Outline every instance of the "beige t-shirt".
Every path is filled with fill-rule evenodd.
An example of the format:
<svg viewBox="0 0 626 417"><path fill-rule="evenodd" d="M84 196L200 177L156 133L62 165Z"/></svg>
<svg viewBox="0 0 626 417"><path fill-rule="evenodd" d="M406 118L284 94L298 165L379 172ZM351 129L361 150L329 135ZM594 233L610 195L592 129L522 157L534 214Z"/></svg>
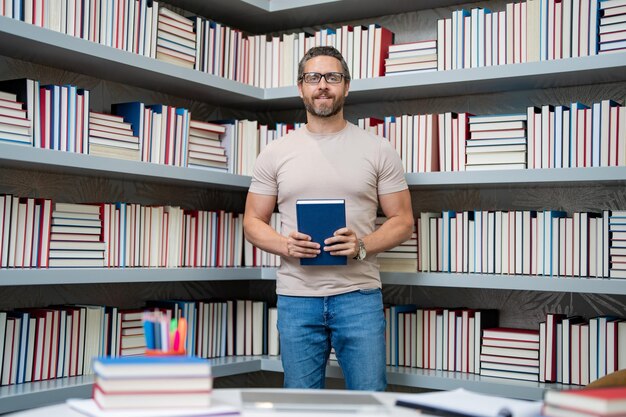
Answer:
<svg viewBox="0 0 626 417"><path fill-rule="evenodd" d="M316 134L309 132L305 126L273 142L262 151L256 162L250 192L266 195L275 195L281 217L281 232L284 236L297 229L296 212L296 199L346 199L346 226L355 231L357 236L362 237L373 232L378 205L378 195L392 193L407 189L402 163L397 153L386 140L367 132L348 122L343 130L330 134ZM368 255L365 261L348 260L348 266L300 266L300 260L295 258L283 258L277 276L277 293L283 295L308 296L326 296L339 294L360 289L376 288L381 286L378 266L375 255Z"/></svg>

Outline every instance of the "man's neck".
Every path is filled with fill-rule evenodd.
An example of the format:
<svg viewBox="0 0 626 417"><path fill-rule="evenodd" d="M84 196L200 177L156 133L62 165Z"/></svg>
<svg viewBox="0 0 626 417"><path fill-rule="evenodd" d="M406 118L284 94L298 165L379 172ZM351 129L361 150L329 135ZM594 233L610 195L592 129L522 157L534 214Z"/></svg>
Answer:
<svg viewBox="0 0 626 417"><path fill-rule="evenodd" d="M307 114L307 129L312 133L325 134L338 132L345 128L347 122L343 119L343 112L339 112L339 113L333 116L329 117L319 117L311 114Z"/></svg>

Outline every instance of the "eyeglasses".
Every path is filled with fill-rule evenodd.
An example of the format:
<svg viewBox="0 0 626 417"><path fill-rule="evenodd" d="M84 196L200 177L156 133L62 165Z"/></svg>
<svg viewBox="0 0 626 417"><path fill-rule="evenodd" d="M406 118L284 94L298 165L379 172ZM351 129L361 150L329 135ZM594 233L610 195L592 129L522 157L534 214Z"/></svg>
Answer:
<svg viewBox="0 0 626 417"><path fill-rule="evenodd" d="M340 72L330 72L323 74L316 72L309 72L303 74L300 80L308 84L318 84L321 80L322 76L326 81L327 83L332 84L337 84L341 83L344 78L344 74Z"/></svg>

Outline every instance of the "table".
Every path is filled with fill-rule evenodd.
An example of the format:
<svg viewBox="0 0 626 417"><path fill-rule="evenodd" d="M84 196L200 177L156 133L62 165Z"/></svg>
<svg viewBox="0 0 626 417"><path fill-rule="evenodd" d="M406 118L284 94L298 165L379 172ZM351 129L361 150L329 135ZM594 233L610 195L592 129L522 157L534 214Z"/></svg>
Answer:
<svg viewBox="0 0 626 417"><path fill-rule="evenodd" d="M67 404L63 403L7 414L3 417L85 417L85 415L71 409ZM354 413L306 412L297 413L293 412L287 412L248 410L243 410L241 416L247 417L254 416L258 417L265 416L274 416L289 417L298 415L305 416L323 415L325 417L345 417ZM408 408L398 407L394 405L396 397L403 393L383 392L372 393L389 408L388 415L396 417L415 416L417 412ZM213 400L215 404L226 404L241 408L240 392L246 389L217 389L213 391ZM381 416L380 412L376 413L361 413L358 415L369 416ZM283 389L263 389L263 391L272 392L279 392ZM339 390L325 390L328 392L338 391ZM341 391L340 392L345 393L350 391ZM255 388L254 391L260 391Z"/></svg>

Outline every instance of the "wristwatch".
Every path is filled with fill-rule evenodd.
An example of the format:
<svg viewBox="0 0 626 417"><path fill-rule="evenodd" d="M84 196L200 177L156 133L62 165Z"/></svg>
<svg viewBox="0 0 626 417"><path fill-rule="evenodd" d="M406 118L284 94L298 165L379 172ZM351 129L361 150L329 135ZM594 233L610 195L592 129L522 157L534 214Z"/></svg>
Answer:
<svg viewBox="0 0 626 417"><path fill-rule="evenodd" d="M367 254L366 249L364 243L362 239L358 239L358 243L359 245L357 253L354 257L353 259L360 261L364 260L366 258Z"/></svg>

